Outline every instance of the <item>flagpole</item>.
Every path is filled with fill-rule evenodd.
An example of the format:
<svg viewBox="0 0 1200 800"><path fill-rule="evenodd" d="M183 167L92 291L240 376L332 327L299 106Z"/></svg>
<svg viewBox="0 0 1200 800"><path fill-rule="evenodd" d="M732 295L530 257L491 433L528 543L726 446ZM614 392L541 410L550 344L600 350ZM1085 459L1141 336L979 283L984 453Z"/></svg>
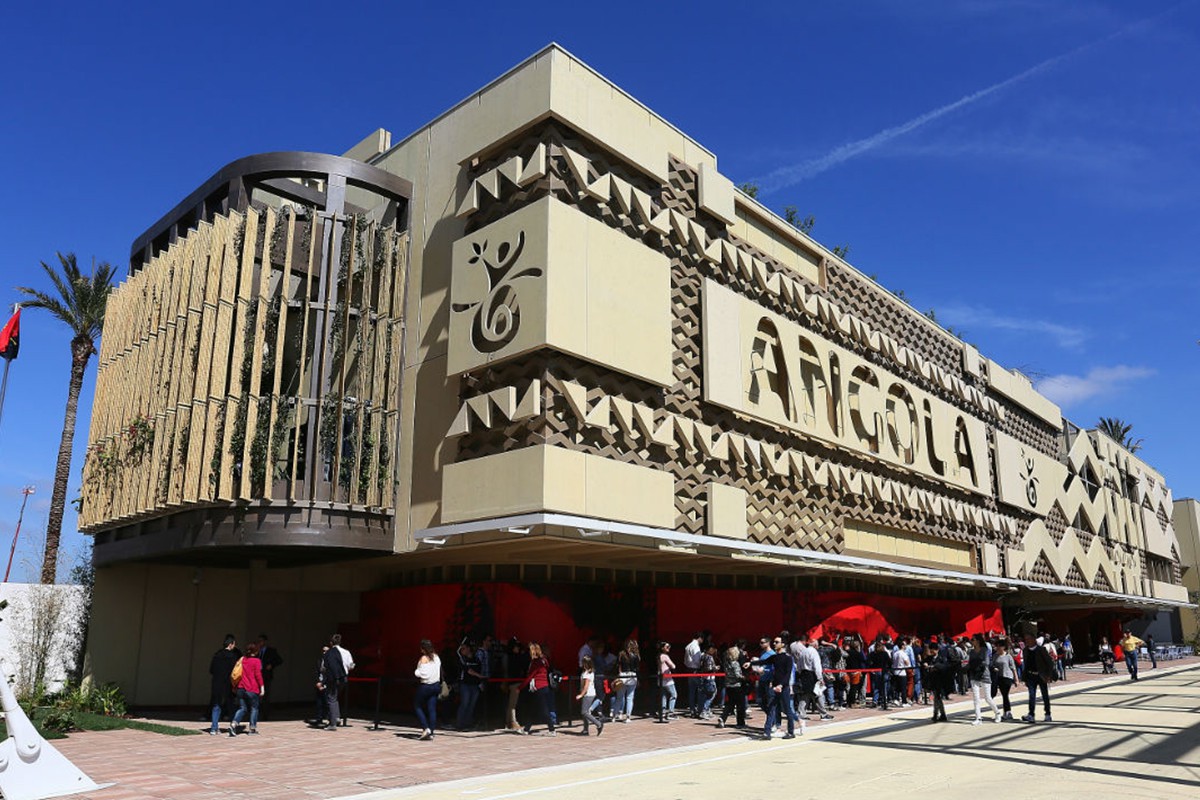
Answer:
<svg viewBox="0 0 1200 800"><path fill-rule="evenodd" d="M6 358L4 362L3 376L0 380L0 423L2 423L5 398L6 394L9 369L12 361Z"/></svg>
<svg viewBox="0 0 1200 800"><path fill-rule="evenodd" d="M7 583L10 575L24 512L29 495L33 494L36 489L32 486L27 486L22 489L23 499L15 532L6 571L3 582Z"/></svg>

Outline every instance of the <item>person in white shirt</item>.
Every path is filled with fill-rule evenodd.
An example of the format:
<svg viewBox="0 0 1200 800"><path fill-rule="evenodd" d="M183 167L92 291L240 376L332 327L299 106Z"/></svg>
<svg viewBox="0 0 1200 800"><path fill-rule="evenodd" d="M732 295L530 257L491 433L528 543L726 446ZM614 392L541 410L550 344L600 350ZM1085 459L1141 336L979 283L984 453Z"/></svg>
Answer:
<svg viewBox="0 0 1200 800"><path fill-rule="evenodd" d="M341 645L342 638L340 634L334 634L331 638L331 646L335 648L339 653L342 659L345 670L347 675L354 669L356 665L350 652Z"/></svg>
<svg viewBox="0 0 1200 800"><path fill-rule="evenodd" d="M686 671L693 674L698 671L701 652L703 651L703 643L706 637L706 632L697 632L685 648L683 664ZM703 679L691 676L688 680L688 692L689 714L694 717L699 717L701 711Z"/></svg>
<svg viewBox="0 0 1200 800"><path fill-rule="evenodd" d="M907 698L907 687L908 677L912 664L906 647L898 645L893 650L891 655L892 661L892 682L894 696L899 699L901 707L906 707L910 705Z"/></svg>
<svg viewBox="0 0 1200 800"><path fill-rule="evenodd" d="M433 738L437 726L436 706L441 687L442 677L440 658L430 640L425 639L420 642L421 655L414 673L419 682L414 699L415 712L422 729L419 740L429 740Z"/></svg>
<svg viewBox="0 0 1200 800"><path fill-rule="evenodd" d="M596 726L596 735L600 736L603 732L604 724L603 720L595 715L603 700L597 697L596 679L592 657L585 657L581 666L581 691L575 698L580 701L583 721L583 732L585 736L589 734L589 724Z"/></svg>

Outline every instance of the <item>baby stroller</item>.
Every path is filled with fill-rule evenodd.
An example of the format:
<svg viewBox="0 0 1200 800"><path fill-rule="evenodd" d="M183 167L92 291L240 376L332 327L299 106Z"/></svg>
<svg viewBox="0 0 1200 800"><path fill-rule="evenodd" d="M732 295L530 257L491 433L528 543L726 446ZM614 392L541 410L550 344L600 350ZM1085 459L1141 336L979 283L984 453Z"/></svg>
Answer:
<svg viewBox="0 0 1200 800"><path fill-rule="evenodd" d="M1111 674L1116 672L1115 665L1115 655L1110 651L1101 651L1099 655L1102 666L1102 674Z"/></svg>

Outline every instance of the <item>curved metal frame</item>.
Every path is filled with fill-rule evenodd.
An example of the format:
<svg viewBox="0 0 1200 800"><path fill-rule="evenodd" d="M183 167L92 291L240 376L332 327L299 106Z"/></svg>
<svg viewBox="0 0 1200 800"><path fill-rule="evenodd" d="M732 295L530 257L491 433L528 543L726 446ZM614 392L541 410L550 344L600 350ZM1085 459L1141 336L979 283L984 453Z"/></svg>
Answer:
<svg viewBox="0 0 1200 800"><path fill-rule="evenodd" d="M248 156L225 165L138 237L131 246L130 273L135 272L156 254L204 220L210 220L215 214L246 210L250 202L254 188L261 187L277 195L335 214L346 213L345 191L347 186L360 188L396 201L402 205L401 213L405 215L412 196L412 182L379 168L353 159L326 154L296 151L279 151ZM326 180L326 188L324 192L296 183L288 178L314 178Z"/></svg>

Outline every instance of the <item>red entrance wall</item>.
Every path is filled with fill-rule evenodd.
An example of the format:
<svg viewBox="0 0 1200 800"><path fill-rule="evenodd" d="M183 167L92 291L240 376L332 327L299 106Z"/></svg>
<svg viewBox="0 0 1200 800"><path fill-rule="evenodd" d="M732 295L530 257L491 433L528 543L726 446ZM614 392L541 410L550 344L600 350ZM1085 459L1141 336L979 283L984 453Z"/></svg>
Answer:
<svg viewBox="0 0 1200 800"><path fill-rule="evenodd" d="M696 630L709 629L718 642L751 639L783 629L808 633L857 632L870 639L878 634L961 635L1004 628L998 604L988 601L931 601L874 594L838 592L664 589L567 584L491 584L446 584L368 592L362 596L360 622L342 626L341 633L360 666L356 674L405 678L412 675L421 638L430 638L446 658L465 635L479 638L489 632L503 642L512 636L542 643L553 663L568 672L574 671L577 649L592 634L600 635L618 648L626 637L636 637L648 653L661 638L682 646Z"/></svg>

